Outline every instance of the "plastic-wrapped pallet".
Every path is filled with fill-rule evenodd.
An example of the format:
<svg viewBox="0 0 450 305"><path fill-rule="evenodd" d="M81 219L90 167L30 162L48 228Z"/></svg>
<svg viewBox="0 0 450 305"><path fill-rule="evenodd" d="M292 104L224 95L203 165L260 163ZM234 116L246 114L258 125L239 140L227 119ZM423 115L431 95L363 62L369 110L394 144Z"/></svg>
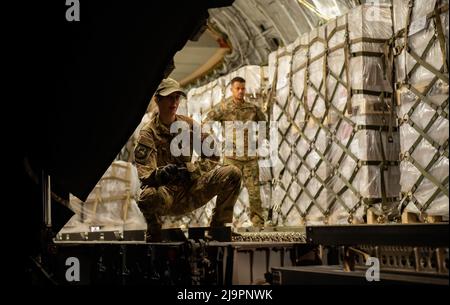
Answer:
<svg viewBox="0 0 450 305"><path fill-rule="evenodd" d="M177 114L184 115L188 116L188 112L187 99L183 97L182 97L180 101L179 106L177 112Z"/></svg>
<svg viewBox="0 0 450 305"><path fill-rule="evenodd" d="M448 119L449 105L449 95L448 52L449 24L448 1L436 0L427 1L423 0L393 0L395 43L397 52L395 60L398 115L400 126L401 158L401 186L402 202L401 207L410 213L417 214L420 220L425 221L431 216L442 216L448 218L449 212L449 166L448 153L449 123Z"/></svg>
<svg viewBox="0 0 450 305"><path fill-rule="evenodd" d="M202 122L210 109L231 95L230 84L231 79L237 76L243 77L246 81L246 100L265 109L265 96L268 70L268 67L252 66L245 66L237 70L200 87L192 88L188 93L185 109L188 109L186 114L198 122ZM215 198L204 206L187 215L180 217L164 217L164 227L197 226L208 226L212 215L212 211L215 206ZM249 207L247 190L244 187L234 208L234 213L233 226L239 227L252 225L248 216L248 211ZM261 196L263 207L268 208L271 200L271 176L270 169L266 168L260 168ZM224 140L223 136L216 133L220 141ZM214 132L219 131L216 128Z"/></svg>
<svg viewBox="0 0 450 305"><path fill-rule="evenodd" d="M147 229L146 221L136 202L139 192L139 181L136 168L130 163L122 161L115 161L107 170L88 197L84 203L74 196L70 195L70 208L76 213L64 227L60 233L78 232L91 232L90 227L99 227L103 231L143 230Z"/></svg>
<svg viewBox="0 0 450 305"><path fill-rule="evenodd" d="M269 82L275 84L276 96L271 113L272 119L278 121L281 167L274 169L275 177L279 182L274 191L274 200L280 204L278 216L281 224L288 225L327 223L363 222L366 210L370 207L376 214L386 216L394 211L398 202L399 187L398 152L399 143L393 111L392 94L389 76L389 60L384 51L388 49L388 42L392 35L391 9L389 5L364 4L299 38L292 44L269 55Z"/></svg>
<svg viewBox="0 0 450 305"><path fill-rule="evenodd" d="M208 111L222 100L224 95L225 82L225 78L220 78L200 87L191 89L188 93L187 104L187 115L190 116L197 121L200 122L204 119Z"/></svg>

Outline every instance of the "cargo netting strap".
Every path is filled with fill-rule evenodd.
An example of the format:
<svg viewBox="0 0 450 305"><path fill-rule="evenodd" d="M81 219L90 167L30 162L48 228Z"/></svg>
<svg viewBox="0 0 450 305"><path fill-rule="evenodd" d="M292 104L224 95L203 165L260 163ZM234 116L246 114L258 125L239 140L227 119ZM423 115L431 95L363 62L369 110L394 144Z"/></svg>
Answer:
<svg viewBox="0 0 450 305"><path fill-rule="evenodd" d="M446 53L446 43L440 16L444 13L448 13L448 4L439 6L440 1L436 1L435 9L425 16L429 27L433 25L435 32L420 55L409 44L410 39L409 36L412 13L415 2L410 0L408 4L408 10L405 27L396 33L396 39L404 38L398 46L397 44L396 56L401 56L403 50L413 58L415 63L409 72L405 62L405 78L397 82L396 86L398 90L408 90L414 94L415 98L415 102L406 114L399 118L399 122L400 126L409 125L418 134L417 138L408 150L402 152L400 157L402 161L407 162L413 165L415 169L419 171L420 175L409 190L403 190L400 207L401 213L411 202L416 207L422 216L427 216L429 207L438 196L444 194L447 198L448 203L449 191L448 185L449 181L448 170L447 168L447 175L440 179L432 174L432 170L436 163L442 158L448 158L449 152L449 143L448 138L441 144L434 140L430 134L430 130L437 121L443 119L448 120L449 115L448 110L449 102L448 98L439 105L433 102L429 95L434 87L439 81L443 83L448 87L449 81L447 56ZM426 166L421 165L413 156L417 148L421 144L423 140L434 148L435 152ZM423 103L435 111L429 122L422 128L423 124L419 124L413 120L413 114ZM417 89L410 81L412 77L421 67L435 75L427 85ZM417 197L417 191L426 178L435 186L435 189L427 200L420 202ZM431 64L426 61L427 56L432 50L436 42L439 46L442 58L442 67L436 68ZM401 99L397 102L401 105ZM433 23L429 22L433 19Z"/></svg>
<svg viewBox="0 0 450 305"><path fill-rule="evenodd" d="M80 203L82 208L80 212L84 213L85 205L92 205L92 214L95 220L96 216L98 205L113 203L119 201L123 201L122 210L122 217L123 221L127 221L128 211L132 200L136 200L135 196L132 192L131 188L132 170L132 166L130 162L124 165L113 163L111 166L111 172L108 176L103 176L93 190L94 196L90 200L89 198L85 201ZM116 195L102 196L102 184L108 180L120 181L124 183L124 190L122 194ZM121 177L117 172L117 168L121 168L125 170L125 178ZM84 216L82 213L81 218L84 219Z"/></svg>
<svg viewBox="0 0 450 305"><path fill-rule="evenodd" d="M285 183L278 185L284 190L284 195L276 200L281 200L281 212L279 216L284 224L290 217L290 213L299 214L304 224L313 206L323 215L323 222L327 223L335 205L340 205L348 214L347 222L352 223L355 212L363 205L367 208L378 203L385 204L398 202L399 197L388 197L386 191L385 171L390 167L399 166L398 160L391 161L386 160L382 132L398 132L398 128L392 126L391 121L389 126L369 125L360 125L352 121L352 95L357 94L366 94L376 96L392 98L392 94L388 92L377 92L365 90L352 90L350 82L350 57L365 56L373 56L382 57L384 53L357 52L350 54L351 44L361 42L392 43L385 40L366 38L356 39L351 42L349 38L348 19L345 26L337 26L329 33L325 33L325 38L316 37L307 44L300 44L290 52L277 53L276 78L278 74L278 66L279 58L290 56L289 87L289 95L282 101L276 100L274 104L281 109L279 116L272 118L280 123L285 118L289 123L289 127L285 130L279 130L281 141L280 150L285 142L291 147L291 152L286 156L279 154L282 163L287 164L291 157L300 161L297 167L293 170L285 166L280 174L284 176L287 172L291 178ZM379 136L382 154L379 160L360 160L350 148L356 133L362 130L374 130L379 132ZM359 170L364 166L378 166L381 183L381 198L365 198L353 184ZM344 49L344 60L339 74L334 73L328 66L328 54ZM323 77L318 87L312 82L309 67L318 60L323 60ZM344 109L338 109L332 102L340 85L347 89L346 104ZM304 70L304 87L299 97L293 89L293 75ZM293 55L301 50L306 51L306 62L293 70ZM340 166L345 158L351 158L356 165L348 178ZM345 42L330 48L329 41L338 31L345 31ZM351 127L352 131L346 142L340 140L337 134L345 124ZM320 97L326 105L324 116L318 117L313 113ZM322 43L325 51L311 58L310 50L313 43ZM331 148L334 143L342 151L337 162L331 162ZM328 139L325 149L321 151L317 144L320 132L325 132ZM350 191L358 201L352 206L345 202L342 196L346 191ZM302 139L310 146L306 153L302 156L295 148ZM313 137L307 136L308 120L318 127ZM309 174L303 184L298 177L301 167L305 167ZM312 167L308 162L308 157L313 153L319 156L318 162ZM326 192L328 198L326 207L317 201L322 192ZM314 193L307 187L313 180L319 181L320 186ZM309 202L303 211L299 206L302 194L306 195ZM330 111L339 117L334 127L329 123ZM321 177L317 172L322 165L326 166L328 172L325 178ZM289 144L287 138L290 133L299 134L295 141ZM333 179L339 179L343 186L336 190L333 186ZM305 114L303 122L296 119L302 107ZM394 106L392 102L387 107L390 111L390 118L393 118ZM335 82L334 87L329 89L328 84L329 78L333 78ZM312 100L308 100L308 90L312 90L315 95ZM293 192L294 184L298 185L301 190L297 193ZM297 103L294 112L290 111L293 101ZM272 90L280 89L273 86ZM385 56L386 61L391 57Z"/></svg>

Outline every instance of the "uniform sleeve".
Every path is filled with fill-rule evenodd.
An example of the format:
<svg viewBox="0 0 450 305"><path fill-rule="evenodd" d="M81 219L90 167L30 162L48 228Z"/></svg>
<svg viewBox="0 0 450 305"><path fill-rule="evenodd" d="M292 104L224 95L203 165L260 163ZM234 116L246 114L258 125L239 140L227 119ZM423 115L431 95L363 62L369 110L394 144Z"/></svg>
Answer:
<svg viewBox="0 0 450 305"><path fill-rule="evenodd" d="M256 118L255 118L257 122L264 121L266 121L267 122L266 127L266 131L263 135L264 138L267 139L269 138L269 134L270 132L269 128L270 128L265 115L262 111L260 107L256 106L255 105L256 109Z"/></svg>
<svg viewBox="0 0 450 305"><path fill-rule="evenodd" d="M217 122L223 122L224 118L224 111L225 101L221 101L220 103L216 105L208 112L206 117L203 121L203 124L216 121ZM203 133L202 131L202 144L203 146L203 141L208 138L209 139L213 138L213 140L210 144L212 148L214 142L218 143L218 139L212 135L208 133ZM220 160L219 153L218 155L214 154L211 156L205 156L202 152L201 156L217 162Z"/></svg>
<svg viewBox="0 0 450 305"><path fill-rule="evenodd" d="M203 122L219 121L220 123L223 119L223 105L221 104L225 103L222 101L211 109L207 114Z"/></svg>
<svg viewBox="0 0 450 305"><path fill-rule="evenodd" d="M265 121L267 120L265 115L262 111L260 107L256 106L256 117L257 121Z"/></svg>
<svg viewBox="0 0 450 305"><path fill-rule="evenodd" d="M150 132L143 128L140 132L134 152L135 160L139 178L142 184L147 184L151 177L157 169L157 152L155 144L152 136Z"/></svg>

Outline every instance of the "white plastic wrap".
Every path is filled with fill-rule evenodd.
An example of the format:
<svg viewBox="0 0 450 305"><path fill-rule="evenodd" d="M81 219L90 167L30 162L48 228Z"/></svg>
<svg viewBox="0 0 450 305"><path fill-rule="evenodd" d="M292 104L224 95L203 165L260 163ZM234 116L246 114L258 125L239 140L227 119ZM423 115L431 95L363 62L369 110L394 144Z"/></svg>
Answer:
<svg viewBox="0 0 450 305"><path fill-rule="evenodd" d="M268 74L268 85L271 86L273 84L275 76L277 72L277 67L276 63L278 55L278 50L270 53L269 52L268 61L268 70L267 68Z"/></svg>
<svg viewBox="0 0 450 305"><path fill-rule="evenodd" d="M336 79L336 77L341 78L343 82L347 82L347 76L345 72L346 67L345 64L345 55L344 48L340 47L328 53L327 61L330 72L327 77L327 95L328 99L331 99L331 104L336 108L329 108L327 120L328 124L333 124L339 120L339 116L338 113L343 113L347 102L347 97L348 95L346 87ZM336 47L341 46L345 43L345 28L342 28L345 24L345 16L336 19L335 21L328 24L327 31L331 36L332 31L336 31L331 37L328 43L328 47L332 49ZM336 27L342 27L338 31Z"/></svg>
<svg viewBox="0 0 450 305"><path fill-rule="evenodd" d="M441 112L448 113L448 83L441 78L437 78L434 72L416 61L409 53L414 52L426 62L437 70L442 70L444 62L436 25L438 21L443 30L446 42L444 47L448 48L448 11L441 13L439 21L434 18L429 18L436 8L448 6L448 0L414 1L410 22L406 24L408 13L408 0L394 0L394 28L396 33L403 29L408 28L408 45L409 49L403 48L405 41L403 35L397 38L396 44L402 51L395 59L395 66L397 73L397 82L404 82L409 86L400 86L396 93L399 105L397 113L400 123L400 151L403 158L400 165L401 178L400 182L402 195L407 204L406 210L411 213L449 217L449 198L438 186L435 181L448 191L449 185L443 181L448 178L449 166L448 158L443 155L444 151L448 151L449 121ZM433 177L435 182L431 181L421 172L420 167ZM416 95L414 90L426 96ZM447 103L443 108L443 103Z"/></svg>
<svg viewBox="0 0 450 305"><path fill-rule="evenodd" d="M177 112L177 114L184 115L188 115L188 112L187 99L183 98L180 101L179 106Z"/></svg>
<svg viewBox="0 0 450 305"><path fill-rule="evenodd" d="M354 94L351 101L353 113L352 114L351 119L355 124L360 125L372 125L383 126L388 127L390 122L392 126L396 126L396 119L395 114L391 115L388 107L391 103L391 98L386 97L382 98L372 95Z"/></svg>
<svg viewBox="0 0 450 305"><path fill-rule="evenodd" d="M310 84L307 90L307 106L316 118L322 118L325 113L325 102L322 97L325 93L325 85L323 84L325 76L324 73L325 53L325 38L326 26L322 26L310 32L310 47L309 51L310 63L308 67L308 72Z"/></svg>
<svg viewBox="0 0 450 305"><path fill-rule="evenodd" d="M400 191L398 166L394 165L399 158L399 135L395 130L396 120L389 112L390 98L364 94L353 94L351 101L353 115L344 112L348 99L345 58L345 21L349 21L348 27L351 41L350 53L350 87L354 90L365 90L391 93L392 88L386 75L385 64L381 56L357 52L383 52L383 43L392 37L391 9L389 5L363 5L350 12L348 16L342 16L298 38L292 45L271 54L269 61L269 70L274 75L277 71L277 100L273 107L274 118L278 120L279 134L284 138L279 140L279 155L284 167L274 173L281 183L275 187L274 199L282 204L278 217L284 225L299 224L291 221L290 213L300 214L307 224L362 222L366 207L360 199L381 200L384 195L390 200L397 198ZM378 162L387 161L386 166L358 164L363 161ZM373 204L376 213L383 213L381 205ZM372 128L355 129L350 122ZM379 40L380 42L355 41L366 38ZM372 126L380 126L384 131L374 130ZM308 110L313 115L308 119L305 115ZM292 127L292 119L300 130ZM346 180L351 182L352 188L347 187ZM329 107L324 98L334 106ZM303 88L307 77L307 89ZM346 152L342 147L347 147L350 153ZM293 63L288 71L290 59ZM391 125L391 134L387 131ZM355 155L355 161L350 154Z"/></svg>
<svg viewBox="0 0 450 305"><path fill-rule="evenodd" d="M276 96L277 100L280 106L284 107L287 101L287 98L289 94L290 84L291 63L292 59L292 45L284 48L279 49L277 54L278 58L277 78L276 89L277 87Z"/></svg>
<svg viewBox="0 0 450 305"><path fill-rule="evenodd" d="M423 60L438 70L440 70L444 61L441 50L439 41L436 37L436 28L434 18L429 20L426 16L432 13L436 6L441 7L448 5L448 1L441 0L436 3L436 0L430 1L415 1L408 29L408 45L410 49L421 57L428 45L431 45L423 58ZM414 71L407 80L409 84L413 84L421 93L425 89L435 76L433 72L421 65L408 53L406 48L403 48L401 53L396 59L397 81L406 81L406 73L410 73L415 66L417 66ZM396 32L406 28L406 21L408 13L408 0L394 0L394 23ZM448 44L448 30L449 26L448 11L440 15L441 24ZM397 46L404 45L405 40L401 36L396 42Z"/></svg>
<svg viewBox="0 0 450 305"><path fill-rule="evenodd" d="M383 52L383 40L389 40L392 36L392 26L390 6L382 4L378 6L370 5L362 5L350 11L348 16L349 28L349 36L351 41L363 38L380 39L380 43L364 42L351 43L351 52L354 53L364 51L375 52L379 53ZM383 65L384 58L380 57L364 56L350 57L352 89L354 89L392 92L391 86L386 77L386 72Z"/></svg>
<svg viewBox="0 0 450 305"><path fill-rule="evenodd" d="M359 56L351 58L350 63L350 71L352 87L354 89L362 90L383 91L389 92L392 91L391 86L389 82L386 77L386 72L383 67L382 59L377 57L369 57Z"/></svg>
<svg viewBox="0 0 450 305"><path fill-rule="evenodd" d="M70 208L76 213L64 227L60 233L77 232L90 232L92 227L99 227L103 230L146 230L147 226L143 215L136 203L139 193L139 181L136 168L130 163L122 161L115 161L107 170L84 203L74 196L70 195Z"/></svg>
<svg viewBox="0 0 450 305"><path fill-rule="evenodd" d="M394 24L394 30L396 34L398 32L406 27L406 22L408 11L408 6L409 0L393 0ZM411 20L420 20L428 14L433 11L437 0L431 0L429 1L415 1L414 6L412 11ZM421 25L417 23L416 27Z"/></svg>
<svg viewBox="0 0 450 305"><path fill-rule="evenodd" d="M367 37L379 39L390 39L392 36L392 28L391 7L389 4L375 3L368 3L357 7L348 12L348 17L350 37L351 40L363 37ZM360 45L356 44L356 50L368 50L367 46L371 47L373 45L368 44L360 48Z"/></svg>

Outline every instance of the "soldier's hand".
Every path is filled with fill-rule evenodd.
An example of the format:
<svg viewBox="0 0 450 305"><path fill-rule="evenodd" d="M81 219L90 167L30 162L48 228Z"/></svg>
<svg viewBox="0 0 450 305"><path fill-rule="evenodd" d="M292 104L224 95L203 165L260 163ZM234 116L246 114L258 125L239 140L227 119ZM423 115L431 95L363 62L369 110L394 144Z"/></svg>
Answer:
<svg viewBox="0 0 450 305"><path fill-rule="evenodd" d="M177 178L180 181L184 181L186 182L190 180L190 173L186 167L178 167Z"/></svg>
<svg viewBox="0 0 450 305"><path fill-rule="evenodd" d="M157 170L157 171L155 175L155 179L158 185L165 185L172 181L176 176L178 172L178 167L174 164L169 164L165 166Z"/></svg>

